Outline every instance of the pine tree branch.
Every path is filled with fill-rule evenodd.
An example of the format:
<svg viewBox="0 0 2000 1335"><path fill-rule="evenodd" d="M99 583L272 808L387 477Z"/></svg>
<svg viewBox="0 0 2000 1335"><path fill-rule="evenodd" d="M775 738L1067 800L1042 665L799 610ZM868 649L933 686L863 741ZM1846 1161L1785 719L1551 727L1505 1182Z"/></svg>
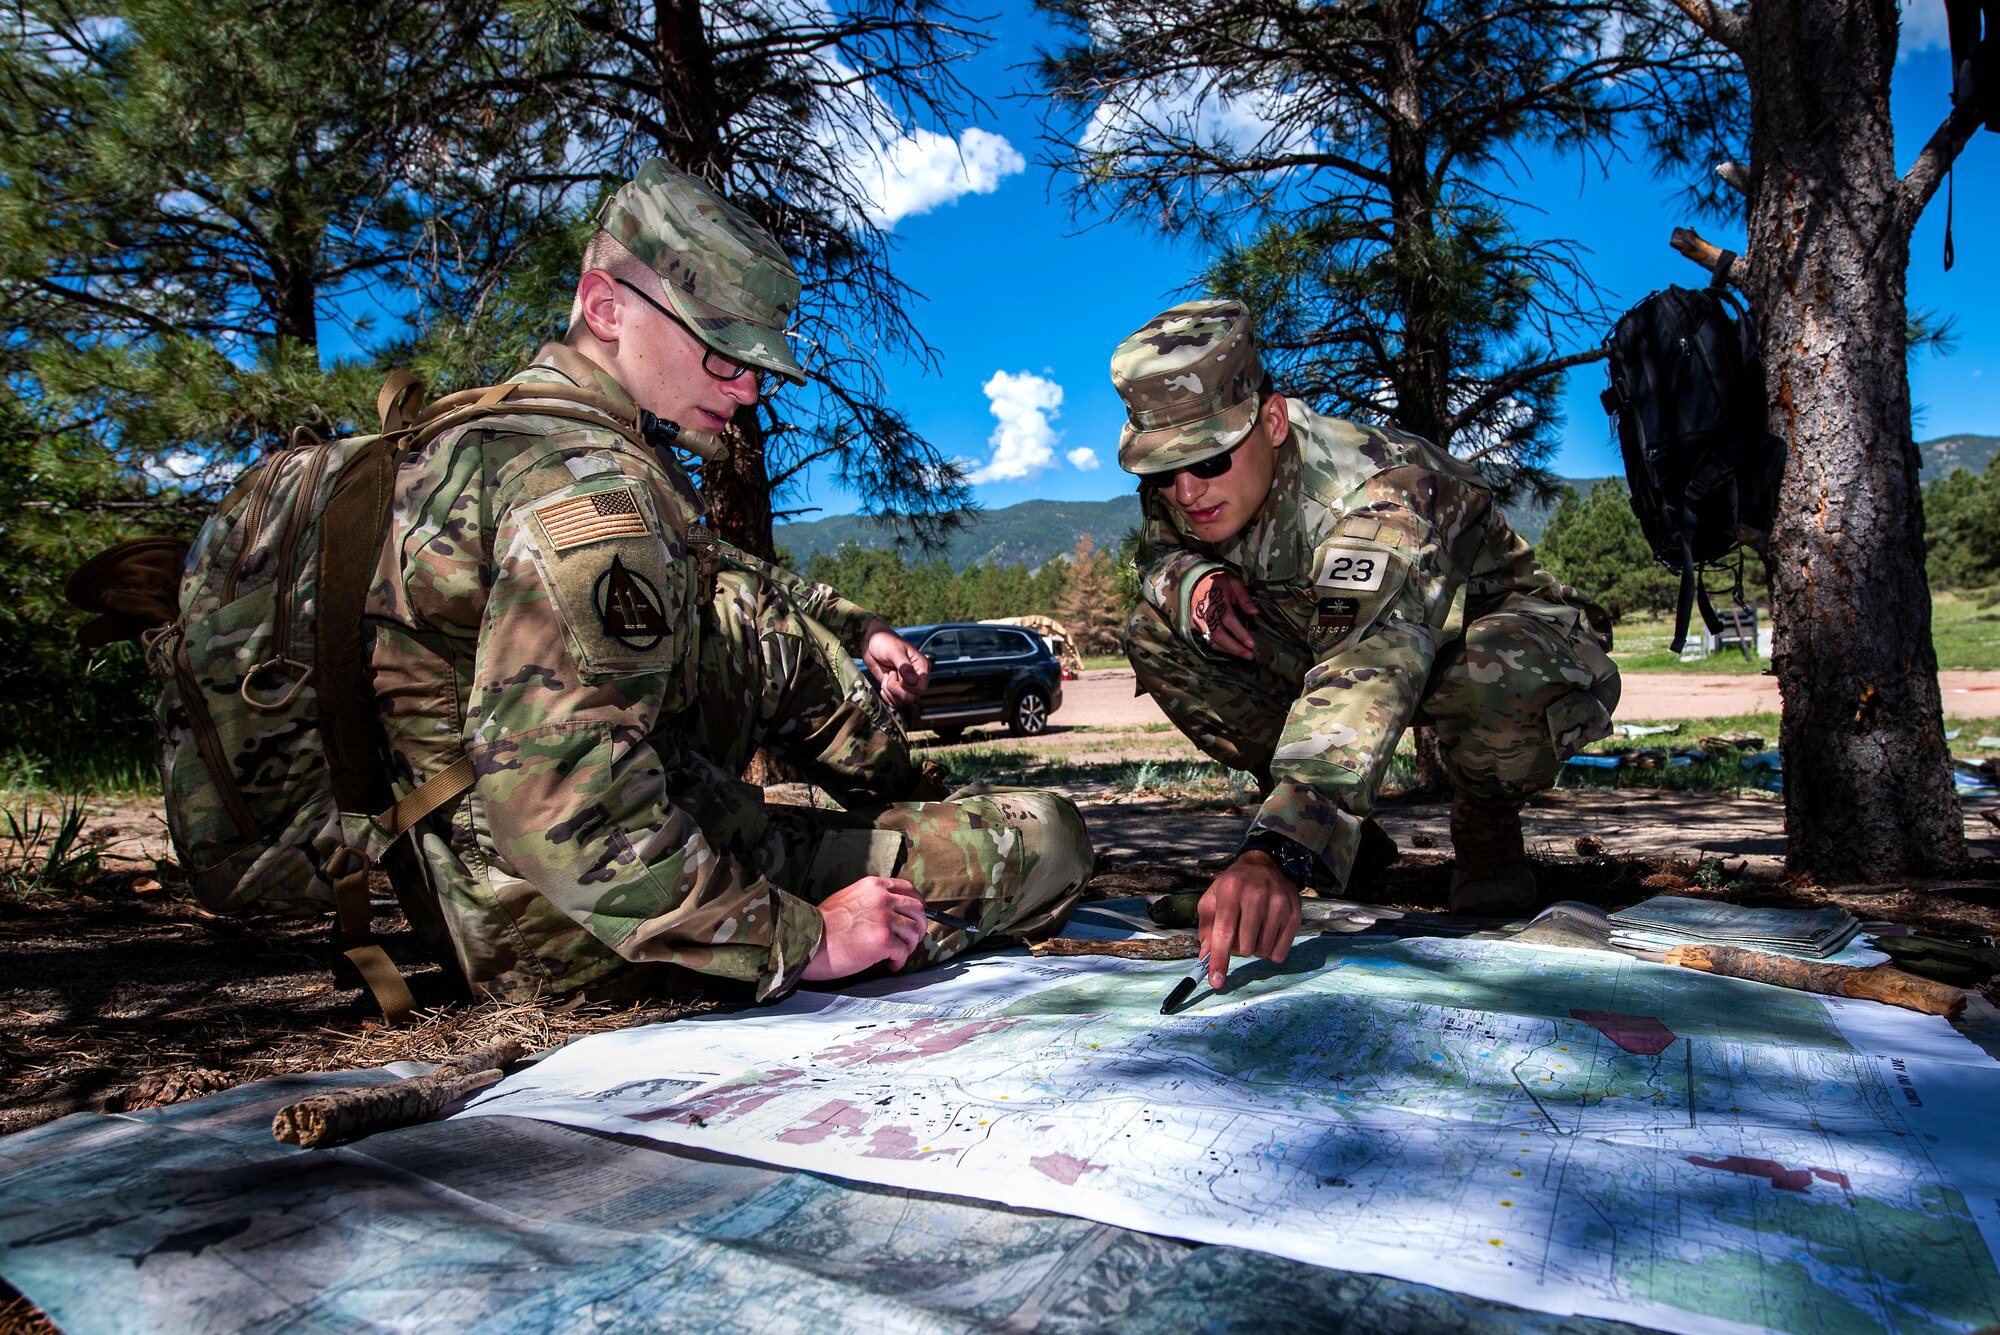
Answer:
<svg viewBox="0 0 2000 1335"><path fill-rule="evenodd" d="M1941 185L1948 170L1979 128L1980 122L1975 112L1959 107L1949 114L1932 135L1898 186L1899 208L1905 236L1910 232Z"/></svg>
<svg viewBox="0 0 2000 1335"><path fill-rule="evenodd" d="M1723 9L1711 0L1670 0L1671 4L1691 21L1706 35L1717 43L1741 57L1746 39L1746 20L1742 14Z"/></svg>
<svg viewBox="0 0 2000 1335"><path fill-rule="evenodd" d="M1604 359L1608 354L1608 348L1600 346L1548 359L1507 373L1495 379L1471 401L1446 420L1453 435L1521 388L1545 377L1572 367ZM1487 448L1468 457L1476 460L1501 449L1512 448L1515 442L1507 441Z"/></svg>
<svg viewBox="0 0 2000 1335"><path fill-rule="evenodd" d="M1746 261L1741 255L1725 251L1702 238L1690 228L1675 228L1669 242L1675 250L1704 268L1713 276L1741 290L1745 288L1748 274ZM1721 267L1727 258L1727 268Z"/></svg>
<svg viewBox="0 0 2000 1335"><path fill-rule="evenodd" d="M72 288L46 278L34 279L34 286L65 302L82 304L117 316L122 319L144 326L151 332L167 335L177 332L177 326L142 309L101 296L86 289Z"/></svg>

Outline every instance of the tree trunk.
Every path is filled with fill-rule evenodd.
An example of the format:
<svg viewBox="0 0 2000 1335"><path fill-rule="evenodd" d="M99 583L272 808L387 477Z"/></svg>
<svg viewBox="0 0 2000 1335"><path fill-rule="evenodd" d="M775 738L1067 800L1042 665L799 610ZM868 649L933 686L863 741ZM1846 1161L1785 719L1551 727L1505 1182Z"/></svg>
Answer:
<svg viewBox="0 0 2000 1335"><path fill-rule="evenodd" d="M1388 195L1392 206L1392 247L1402 329L1392 377L1397 402L1394 425L1449 449L1446 428L1450 411L1450 347L1439 317L1435 274L1437 217L1423 95L1422 53L1417 30L1422 8L1408 0L1391 0L1382 6L1384 119Z"/></svg>
<svg viewBox="0 0 2000 1335"><path fill-rule="evenodd" d="M1412 729L1415 757L1415 783L1405 796L1432 799L1447 796L1451 791L1450 774L1444 758L1443 748L1433 727L1423 726Z"/></svg>
<svg viewBox="0 0 2000 1335"><path fill-rule="evenodd" d="M774 559L773 518L763 424L754 410L738 412L728 436L729 452L727 459L707 464L702 469L701 487L713 529L722 539L762 559Z"/></svg>
<svg viewBox="0 0 2000 1335"><path fill-rule="evenodd" d="M1770 560L1790 869L1826 883L1875 882L1950 873L1965 860L1963 822L1942 727L1907 376L1905 324L1909 223L1898 212L1889 91L1899 17L1895 0L1760 0L1747 8L1749 29L1743 49L1752 95L1747 290L1758 319L1772 430L1789 448Z"/></svg>

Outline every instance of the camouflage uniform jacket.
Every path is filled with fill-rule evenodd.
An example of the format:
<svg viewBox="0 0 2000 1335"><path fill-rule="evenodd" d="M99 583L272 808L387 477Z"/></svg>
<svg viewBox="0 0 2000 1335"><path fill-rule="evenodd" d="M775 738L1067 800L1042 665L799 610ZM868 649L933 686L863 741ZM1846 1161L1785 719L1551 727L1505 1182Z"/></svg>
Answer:
<svg viewBox="0 0 2000 1335"><path fill-rule="evenodd" d="M1138 560L1141 592L1181 638L1208 654L1192 634L1189 599L1198 580L1220 568L1240 574L1262 611L1251 623L1254 635L1284 637L1311 665L1288 715L1271 764L1272 787L1251 825L1303 844L1339 875L1346 870L1337 848L1343 822L1337 813L1370 811L1379 777L1421 702L1433 661L1453 626L1506 608L1548 616L1574 628L1585 602L1546 572L1492 502L1489 485L1472 468L1419 436L1332 419L1289 400L1290 438L1280 453L1271 493L1255 520L1222 545L1206 545L1185 531L1163 493L1148 488ZM1463 618L1453 619L1454 603L1463 595Z"/></svg>
<svg viewBox="0 0 2000 1335"><path fill-rule="evenodd" d="M419 828L417 845L465 975L477 990L500 996L571 992L634 962L663 962L754 983L761 998L793 986L822 939L819 911L762 877L771 841L758 789L720 771L686 741L704 594L694 549L707 543L700 501L682 470L605 427L520 413L485 419L436 440L403 466L369 606L372 669L400 794L469 751L476 763L476 787L453 812L450 831ZM871 614L832 593L722 544L719 563L753 571L788 588L798 606L854 647ZM572 349L549 344L516 380L579 385L630 402L621 386Z"/></svg>

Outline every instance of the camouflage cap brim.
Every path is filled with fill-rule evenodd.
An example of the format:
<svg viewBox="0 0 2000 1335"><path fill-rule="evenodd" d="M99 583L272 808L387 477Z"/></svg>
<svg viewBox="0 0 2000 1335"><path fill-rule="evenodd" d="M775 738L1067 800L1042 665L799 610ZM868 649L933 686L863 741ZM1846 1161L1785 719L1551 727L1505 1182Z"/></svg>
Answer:
<svg viewBox="0 0 2000 1335"><path fill-rule="evenodd" d="M809 377L794 356L784 332L700 301L663 282L661 288L677 312L704 343L736 361L777 375L797 385L805 385Z"/></svg>
<svg viewBox="0 0 2000 1335"><path fill-rule="evenodd" d="M1119 344L1111 359L1111 376L1128 412L1118 455L1121 469L1143 476L1182 467L1226 451L1244 439L1255 424L1265 378L1257 352L1250 312L1242 303L1228 300L1200 300L1181 303L1153 317Z"/></svg>
<svg viewBox="0 0 2000 1335"><path fill-rule="evenodd" d="M808 377L794 357L783 331L796 311L801 289L795 270L774 237L750 215L725 200L708 185L660 160L653 160L605 201L598 224L657 275L675 311L708 346L735 360L803 385Z"/></svg>
<svg viewBox="0 0 2000 1335"><path fill-rule="evenodd" d="M1262 395L1254 394L1210 418L1197 422L1141 431L1128 422L1122 428L1118 459L1121 469L1142 476L1174 470L1230 450L1247 437L1255 427Z"/></svg>

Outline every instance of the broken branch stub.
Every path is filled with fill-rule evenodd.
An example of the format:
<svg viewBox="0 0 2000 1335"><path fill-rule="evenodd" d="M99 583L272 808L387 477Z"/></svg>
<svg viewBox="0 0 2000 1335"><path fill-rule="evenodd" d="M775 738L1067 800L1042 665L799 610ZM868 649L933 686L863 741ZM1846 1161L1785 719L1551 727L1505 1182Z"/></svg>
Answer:
<svg viewBox="0 0 2000 1335"><path fill-rule="evenodd" d="M503 1078L506 1067L527 1055L524 1044L504 1039L475 1049L440 1065L424 1075L383 1084L316 1095L281 1108L272 1120L272 1134L276 1141L309 1149L349 1143L377 1132L427 1120L447 1106Z"/></svg>
<svg viewBox="0 0 2000 1335"><path fill-rule="evenodd" d="M1688 228L1674 228L1669 242L1677 252L1698 264L1719 280L1739 288L1744 288L1747 270L1742 256L1713 245Z"/></svg>

